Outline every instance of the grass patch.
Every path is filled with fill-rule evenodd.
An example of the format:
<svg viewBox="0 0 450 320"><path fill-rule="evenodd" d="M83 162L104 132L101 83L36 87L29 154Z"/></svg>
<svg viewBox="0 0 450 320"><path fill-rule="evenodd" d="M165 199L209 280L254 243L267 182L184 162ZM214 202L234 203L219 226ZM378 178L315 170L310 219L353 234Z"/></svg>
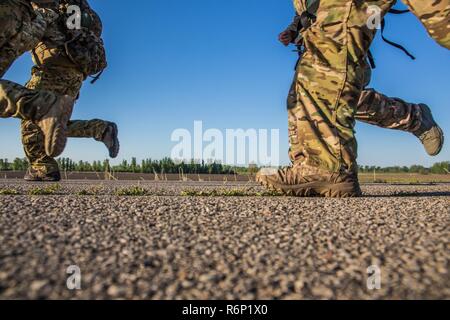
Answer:
<svg viewBox="0 0 450 320"><path fill-rule="evenodd" d="M76 192L76 195L81 196L93 196L100 195L104 193L104 190L102 186L96 186L89 188L80 190Z"/></svg>
<svg viewBox="0 0 450 320"><path fill-rule="evenodd" d="M145 196L149 193L147 189L137 186L132 186L134 187L130 187L118 189L115 191L115 195L120 196Z"/></svg>
<svg viewBox="0 0 450 320"><path fill-rule="evenodd" d="M28 195L53 195L57 193L61 188L62 187L58 184L54 184L43 188L39 187L33 188L28 191Z"/></svg>
<svg viewBox="0 0 450 320"><path fill-rule="evenodd" d="M17 190L13 189L6 188L4 189L0 189L0 195L17 195L20 193Z"/></svg>
<svg viewBox="0 0 450 320"><path fill-rule="evenodd" d="M260 192L256 193L256 196L265 197L280 197L285 196L285 194L275 191L263 191L265 192Z"/></svg>
<svg viewBox="0 0 450 320"><path fill-rule="evenodd" d="M257 192L253 192L250 190L239 189L221 190L214 189L210 190L196 190L190 189L188 190L184 190L181 192L181 196L190 197L245 197L266 196L270 197L279 196L283 196L283 194L276 192L271 191Z"/></svg>

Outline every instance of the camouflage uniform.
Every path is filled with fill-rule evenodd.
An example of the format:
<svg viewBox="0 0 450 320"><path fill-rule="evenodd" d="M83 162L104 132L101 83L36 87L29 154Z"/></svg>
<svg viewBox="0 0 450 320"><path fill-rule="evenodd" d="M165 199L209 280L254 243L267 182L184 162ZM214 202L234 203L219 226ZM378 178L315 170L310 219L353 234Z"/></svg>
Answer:
<svg viewBox="0 0 450 320"><path fill-rule="evenodd" d="M48 90L58 94L63 94L78 98L83 82L92 71L87 69L69 57L69 53L65 50L64 45L73 35L68 33L67 29L58 24L52 27L52 34L48 37L33 50L33 59L37 65L33 67L31 78L27 84L27 88L33 89ZM54 159L46 155L42 146L42 134L38 127L31 121L21 121L22 141L25 153L29 161L32 170L42 175L51 175L59 172L58 164ZM86 55L80 59L86 59L90 64L93 59L88 56L91 52L86 50L86 46L97 46L99 53L96 58L102 60L98 62L102 69L107 66L101 36L102 28L100 20L84 0L80 6L83 12L88 12L94 23L89 29L83 27L82 33L89 33L89 43L84 43L83 40L73 42L75 54ZM98 141L102 140L110 122L95 119L90 121L79 120L69 121L67 137L75 138L93 138ZM65 6L73 4L79 4L75 1L62 1L66 5L60 8L65 13Z"/></svg>
<svg viewBox="0 0 450 320"><path fill-rule="evenodd" d="M369 18L369 5L376 5L382 10L382 18L394 4L395 0L385 1L321 0L315 23L302 33L306 51L298 66L295 88L296 102L294 107L289 109L289 132L291 148L291 157L295 163L307 168L316 169L325 172L357 172L357 145L354 133L355 118L386 127L408 130L413 130L421 119L415 106L396 99L388 98L371 90L363 91L366 81L366 66L365 61L376 30L369 29L366 24ZM448 47L448 34L445 30L448 24L449 0L434 1L432 5L421 0L415 1L409 0L408 4L415 14L420 17L432 36L442 44ZM294 0L296 10L300 14L306 10L306 1Z"/></svg>
<svg viewBox="0 0 450 320"><path fill-rule="evenodd" d="M2 78L14 61L28 50L31 50L39 41L43 36L47 27L47 22L44 16L33 10L29 1L11 0L0 0L0 78ZM35 119L45 112L53 105L57 98L53 93L47 92L40 92L29 90L17 84L2 79L0 82L0 117L4 118L11 117L16 117L24 119Z"/></svg>
<svg viewBox="0 0 450 320"><path fill-rule="evenodd" d="M371 88L368 88L363 90L359 98L356 109L355 119L359 121L378 126L382 128L399 130L411 133L415 133L421 127L423 116L423 107L419 104L409 103L399 98L395 98L384 95ZM292 109L296 106L293 102L296 95L295 88L296 82L295 80L289 94L288 101L288 109ZM290 159L295 162L296 157L295 150L295 145L291 147ZM294 121L292 120L290 130L295 134L296 129Z"/></svg>
<svg viewBox="0 0 450 320"><path fill-rule="evenodd" d="M427 121L425 112L422 104L416 104L407 102L399 98L389 97L378 92L371 88L367 88L362 91L356 107L355 119L359 121L378 126L382 128L399 130L415 134L421 127L424 121ZM296 76L289 92L287 103L288 110L296 108ZM295 145L291 145L290 150L290 160L295 163L298 150ZM290 121L290 131L295 135L296 130L294 121ZM370 67L367 63L362 64L366 69L365 74L370 76L371 72ZM365 83L368 84L370 78L366 78Z"/></svg>
<svg viewBox="0 0 450 320"><path fill-rule="evenodd" d="M46 154L53 156L57 156L62 153L66 144L66 132L67 122L70 118L73 106L73 99L67 96L58 96L51 92L30 90L12 82L0 79L0 118L14 117L34 122L43 132L43 149ZM32 49L46 33L49 25L59 16L51 10L45 9L34 11L30 1L20 0L0 0L0 78L4 75L14 61L26 51ZM34 3L54 3L54 0L35 0Z"/></svg>
<svg viewBox="0 0 450 320"><path fill-rule="evenodd" d="M413 130L415 135L419 137L429 154L438 154L443 145L443 133L432 117L430 109L425 105L418 106L421 110L398 99L388 98L371 90L363 91L368 82L369 74L366 60L369 54L369 49L377 30L371 27L375 5L381 20L397 0L376 0L372 1L350 0L316 0L293 0L297 13L298 28L286 31L280 35L280 41L285 44L292 40L294 31L299 31L305 50L297 66L296 78L288 100L290 155L294 165L277 170L263 169L256 176L256 181L269 188L288 195L303 196L354 197L362 194L358 180L357 155L357 145L354 132L355 118L385 127L407 130ZM419 16L431 35L445 47L448 43L448 34L449 0L437 0L432 3L422 3L423 0L409 0L408 4L415 14Z"/></svg>
<svg viewBox="0 0 450 320"><path fill-rule="evenodd" d="M430 1L416 0L402 0L409 8L420 20L427 30L430 36L442 46L450 50L450 34L449 30L450 18L450 0L435 0L430 3Z"/></svg>

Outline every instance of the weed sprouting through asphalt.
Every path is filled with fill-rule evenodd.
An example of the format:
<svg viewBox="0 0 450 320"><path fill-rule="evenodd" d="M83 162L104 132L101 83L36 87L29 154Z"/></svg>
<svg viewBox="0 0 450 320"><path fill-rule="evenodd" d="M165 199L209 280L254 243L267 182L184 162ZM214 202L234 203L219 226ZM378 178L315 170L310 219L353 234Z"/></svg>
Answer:
<svg viewBox="0 0 450 320"><path fill-rule="evenodd" d="M103 186L94 186L92 187L80 190L76 192L76 195L81 196L94 196L101 195L106 193Z"/></svg>
<svg viewBox="0 0 450 320"><path fill-rule="evenodd" d="M5 189L0 189L0 195L18 195L19 193L16 189L4 188Z"/></svg>
<svg viewBox="0 0 450 320"><path fill-rule="evenodd" d="M118 189L115 191L115 195L120 196L145 196L149 194L148 190L139 186L131 186L133 187L129 187Z"/></svg>
<svg viewBox="0 0 450 320"><path fill-rule="evenodd" d="M58 184L54 184L46 187L36 187L29 190L28 191L28 195L55 195L61 188L62 187Z"/></svg>

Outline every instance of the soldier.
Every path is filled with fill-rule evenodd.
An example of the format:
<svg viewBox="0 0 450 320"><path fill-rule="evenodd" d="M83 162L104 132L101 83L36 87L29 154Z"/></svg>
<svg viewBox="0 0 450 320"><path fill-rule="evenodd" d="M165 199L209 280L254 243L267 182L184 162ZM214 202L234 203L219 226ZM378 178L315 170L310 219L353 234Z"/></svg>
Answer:
<svg viewBox="0 0 450 320"><path fill-rule="evenodd" d="M83 81L89 76L102 72L106 65L106 60L103 42L101 38L102 26L100 18L90 7L86 1L61 0L61 5L57 8L62 18L57 21L51 28L50 36L45 37L41 43L33 50L33 59L36 65L33 67L31 79L27 84L27 88L47 90L60 94L66 94L76 99L79 95ZM25 177L26 181L59 181L61 177L58 165L54 158L48 156L43 150L43 141L41 131L32 121L23 120L21 126L24 149L30 165ZM102 120L95 119L87 121L69 121L67 137L86 138L93 138L104 143L108 149L110 157L115 158L119 151L118 130L116 124ZM75 30L68 29L66 25L67 17L67 10L70 5L77 5L82 11L81 29Z"/></svg>
<svg viewBox="0 0 450 320"><path fill-rule="evenodd" d="M294 0L297 12L302 21L301 35L306 50L297 68L295 87L295 102L290 101L289 117L290 155L293 162L292 166L276 171L263 169L257 176L257 180L267 187L292 195L303 196L316 195L334 197L348 197L361 195L357 172L357 147L354 132L354 118L382 126L410 131L419 136L429 154L438 154L442 146L443 136L441 131L434 121L428 108L424 105L412 105L397 99L388 98L371 90L362 91L368 82L366 58L377 29L368 26L370 14L369 6L377 6L381 12L381 19L394 6L395 0L385 1L357 2L350 0ZM436 1L431 4L420 0L405 1L413 13L420 18L432 37L445 47L450 48L450 41L448 32L450 5L449 0ZM287 41L286 34L281 36L281 40ZM316 11L307 10L316 6Z"/></svg>
<svg viewBox="0 0 450 320"><path fill-rule="evenodd" d="M67 122L71 115L73 104L73 98L66 96L60 96L44 91L29 90L17 84L1 79L0 84L0 117L4 118L13 117L31 121L44 132L44 152L51 156L58 156L64 149L66 142L66 130ZM46 31L48 23L52 21L56 15L49 10L35 11L31 5L31 1L0 0L0 78L2 78L14 61L26 51L31 49L42 37ZM37 0L45 3L51 0Z"/></svg>
<svg viewBox="0 0 450 320"><path fill-rule="evenodd" d="M444 142L444 137L442 129L438 126L433 117L430 108L424 104L420 104L408 103L401 99L388 97L370 88L366 88L370 81L372 71L369 62L364 61L362 64L365 79L362 93L359 99L356 109L355 119L369 124L376 125L382 128L400 130L414 134L421 141L427 153L431 156L435 156L439 154L442 149ZM284 31L279 36L280 42L286 46L293 43L298 49L300 60L304 51L302 42L303 38L299 32L301 21L300 17L296 16L292 24ZM290 89L287 102L287 106L288 110L294 109L296 105L296 76ZM295 154L292 154L290 158L295 159Z"/></svg>

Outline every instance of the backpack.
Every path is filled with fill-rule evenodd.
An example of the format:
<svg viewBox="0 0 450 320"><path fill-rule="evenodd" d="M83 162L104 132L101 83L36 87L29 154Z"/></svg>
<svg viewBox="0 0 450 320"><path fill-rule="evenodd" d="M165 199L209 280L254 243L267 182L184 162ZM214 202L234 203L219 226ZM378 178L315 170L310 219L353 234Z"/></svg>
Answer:
<svg viewBox="0 0 450 320"><path fill-rule="evenodd" d="M64 49L66 54L71 61L80 68L80 70L86 77L90 76L94 78L93 83L98 80L101 74L107 66L106 54L103 41L101 37L102 29L101 21L98 15L90 7L85 0L64 0L60 7L62 19L62 23L66 23L69 16L67 10L70 5L76 5L80 7L82 13L81 22L81 29L75 29L71 30L64 26L67 31L67 37L68 41L64 44Z"/></svg>

